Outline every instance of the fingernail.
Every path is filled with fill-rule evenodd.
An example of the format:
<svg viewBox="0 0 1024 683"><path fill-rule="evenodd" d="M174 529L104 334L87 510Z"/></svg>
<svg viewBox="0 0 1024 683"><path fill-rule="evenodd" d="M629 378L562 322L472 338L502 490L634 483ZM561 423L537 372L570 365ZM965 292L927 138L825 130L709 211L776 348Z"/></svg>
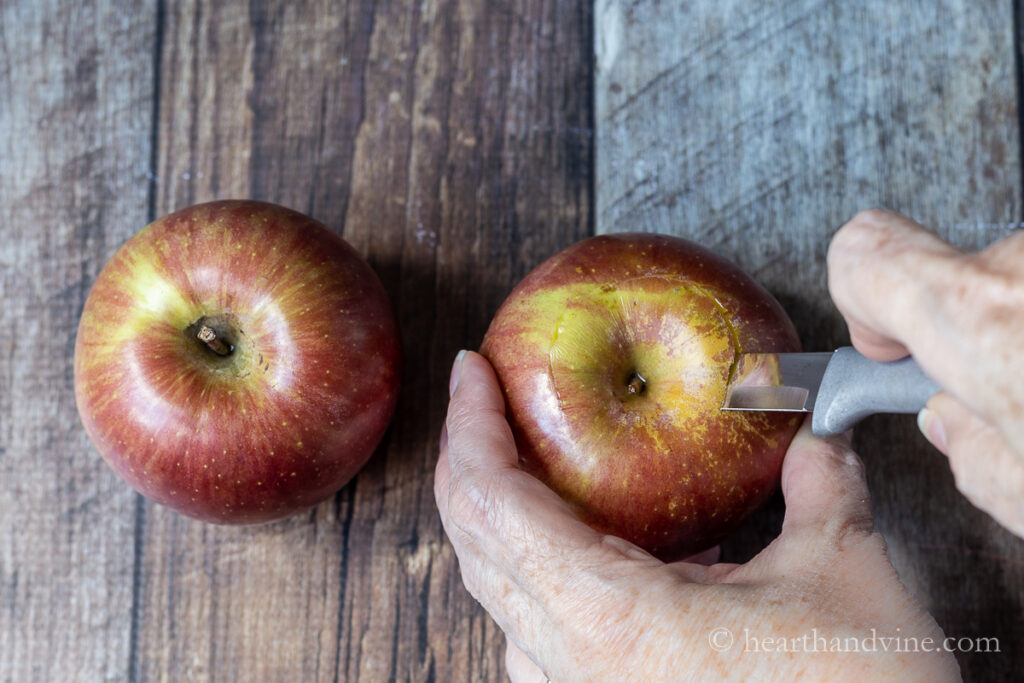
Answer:
<svg viewBox="0 0 1024 683"><path fill-rule="evenodd" d="M450 376L449 391L450 398L454 393L457 387L460 378L462 361L466 353L465 349L459 351L455 358Z"/></svg>
<svg viewBox="0 0 1024 683"><path fill-rule="evenodd" d="M941 420L936 413L928 408L923 408L918 414L917 418L919 429L929 442L942 452L946 452L946 432Z"/></svg>

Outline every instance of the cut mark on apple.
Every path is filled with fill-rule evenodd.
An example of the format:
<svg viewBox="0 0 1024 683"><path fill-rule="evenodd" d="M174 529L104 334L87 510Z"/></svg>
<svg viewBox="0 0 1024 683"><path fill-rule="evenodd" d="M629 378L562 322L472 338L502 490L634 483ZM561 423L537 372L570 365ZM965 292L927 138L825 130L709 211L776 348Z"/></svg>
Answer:
<svg viewBox="0 0 1024 683"><path fill-rule="evenodd" d="M552 323L547 360L548 384L574 438L579 439L583 430L580 426L598 419L612 419L618 439L631 443L646 439L658 440L654 426L682 420L686 415L699 414L711 405L702 399L706 387L722 384L737 356L737 332L712 291L692 281L658 273L599 284L597 288L578 286L559 291L557 315L544 326ZM692 439L703 438L695 432Z"/></svg>
<svg viewBox="0 0 1024 683"><path fill-rule="evenodd" d="M733 344L734 353L733 358L728 371L726 382L726 387L730 384L736 371L738 365L743 353L743 349L740 340L738 332L732 321L728 310L721 302L718 298L701 285L696 283L691 283L696 290L705 296L716 306L727 329Z"/></svg>

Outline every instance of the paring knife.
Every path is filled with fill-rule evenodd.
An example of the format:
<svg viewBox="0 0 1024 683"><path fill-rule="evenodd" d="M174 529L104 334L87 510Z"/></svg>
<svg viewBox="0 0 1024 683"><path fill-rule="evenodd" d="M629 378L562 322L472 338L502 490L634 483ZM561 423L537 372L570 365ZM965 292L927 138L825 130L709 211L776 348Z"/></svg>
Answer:
<svg viewBox="0 0 1024 683"><path fill-rule="evenodd" d="M843 347L834 352L816 353L795 353L743 354L739 357L728 386L723 409L734 410L812 412L812 432L820 437L846 432L863 418L875 413L918 413L930 397L940 391L940 387L923 373L915 361L909 357L897 361L882 363L870 360L851 347Z"/></svg>

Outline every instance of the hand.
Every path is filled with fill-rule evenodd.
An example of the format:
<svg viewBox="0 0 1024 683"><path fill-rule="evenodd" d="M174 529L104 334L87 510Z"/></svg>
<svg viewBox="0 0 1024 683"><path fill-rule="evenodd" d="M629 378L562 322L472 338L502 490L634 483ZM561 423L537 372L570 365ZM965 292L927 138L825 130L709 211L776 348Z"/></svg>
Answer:
<svg viewBox="0 0 1024 683"><path fill-rule="evenodd" d="M946 390L932 398L918 417L922 433L947 456L959 490L976 505L1019 536L1024 536L1024 380L1024 356L1021 352L1024 335L1024 233L1015 234L977 253L963 253L907 218L880 210L860 212L835 235L828 255L829 287L834 301L848 323L854 347L875 360L893 360L911 353L923 370Z"/></svg>
<svg viewBox="0 0 1024 683"><path fill-rule="evenodd" d="M436 472L435 494L443 524L459 559L464 583L508 636L506 663L512 681L647 681L693 679L746 680L768 678L823 680L956 680L958 666L950 653L941 651L944 637L936 623L906 592L887 557L884 540L874 531L861 462L842 439L824 441L811 436L806 424L797 435L784 461L781 486L788 506L781 535L747 565L663 563L628 542L596 532L579 521L561 499L538 480L519 470L515 442L504 416L504 401L492 369L483 357L468 352L457 360L451 378L452 396ZM918 638L929 652L883 652L878 644L871 654L830 652L827 643L867 643L873 632L880 637Z"/></svg>

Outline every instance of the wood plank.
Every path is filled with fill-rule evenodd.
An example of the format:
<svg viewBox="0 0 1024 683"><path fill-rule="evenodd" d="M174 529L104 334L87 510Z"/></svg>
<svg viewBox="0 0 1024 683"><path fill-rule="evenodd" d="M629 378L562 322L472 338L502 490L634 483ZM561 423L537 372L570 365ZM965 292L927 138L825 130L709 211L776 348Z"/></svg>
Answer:
<svg viewBox="0 0 1024 683"><path fill-rule="evenodd" d="M308 201L309 181L319 161L308 145L322 131L320 99L328 84L339 83L340 57L352 33L338 30L345 13L334 15L309 3L258 5L199 1L167 4L162 24L156 216L213 198L253 196L310 211ZM306 514L269 526L245 528L209 526L147 503L142 514L145 541L140 589L140 633L135 677L140 680L336 680L339 617L338 596L344 595L345 536L352 505L350 494ZM261 120L293 126L295 132L274 130L282 148L298 152L287 168L280 168L280 155L258 147ZM277 192L252 192L254 169L277 169Z"/></svg>
<svg viewBox="0 0 1024 683"><path fill-rule="evenodd" d="M43 0L0 4L0 301L0 577L0 681L126 681L132 646L133 575L136 569L134 511L136 498L90 448L74 405L72 358L77 320L89 287L113 249L145 222L149 184L155 8L150 0L98 2Z"/></svg>
<svg viewBox="0 0 1024 683"><path fill-rule="evenodd" d="M437 439L447 402L447 373L457 349L477 345L497 305L520 277L542 258L590 231L589 65L591 17L585 3L544 0L481 3L470 0L429 0L423 3L315 2L228 3L194 0L167 4L162 27L157 214L216 197L249 196L285 204L311 214L337 230L369 258L394 300L406 345L403 394L389 435L365 470L334 499L301 516L263 527L240 529L201 525L147 503L140 514L143 544L136 679L180 680L501 680L504 637L462 587L455 558L443 535L431 493Z"/></svg>
<svg viewBox="0 0 1024 683"><path fill-rule="evenodd" d="M824 349L849 341L827 295L824 257L831 233L860 208L882 205L911 215L962 247L977 247L1005 235L1022 216L1020 141L1012 3L953 0L927 4L806 0L757 3L599 0L595 9L597 176L597 232L643 229L692 238L735 260L776 294L795 321L807 348ZM929 448L906 418L873 418L858 431L857 446L866 461L877 520L899 572L950 635L999 637L1003 654L957 655L968 680L1005 680L1024 666L1024 653L1016 646L1024 632L1024 544L974 508L955 491L946 461ZM779 530L779 504L725 548L730 557L749 557Z"/></svg>

